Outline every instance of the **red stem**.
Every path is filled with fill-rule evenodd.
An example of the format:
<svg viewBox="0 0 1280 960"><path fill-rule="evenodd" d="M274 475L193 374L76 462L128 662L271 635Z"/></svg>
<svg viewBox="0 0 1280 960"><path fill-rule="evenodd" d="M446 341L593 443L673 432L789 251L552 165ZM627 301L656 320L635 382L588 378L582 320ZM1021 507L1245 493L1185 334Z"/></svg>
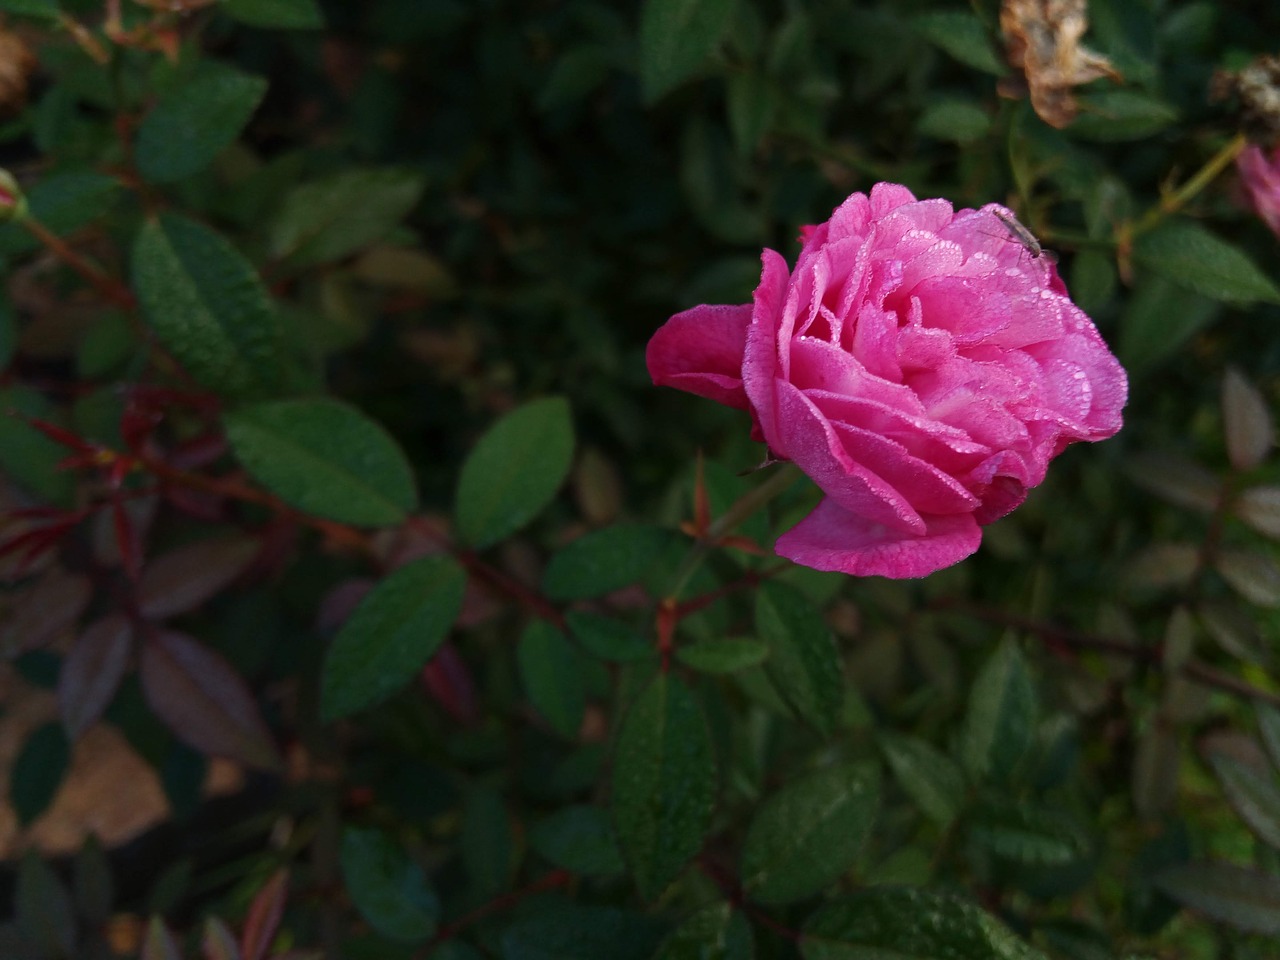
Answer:
<svg viewBox="0 0 1280 960"><path fill-rule="evenodd" d="M476 908L453 922L442 927L425 949L422 956L429 956L437 946L457 936L471 926L489 916L510 909L529 896L552 889L569 885L574 876L568 871L560 869L552 871L524 887L499 896Z"/></svg>

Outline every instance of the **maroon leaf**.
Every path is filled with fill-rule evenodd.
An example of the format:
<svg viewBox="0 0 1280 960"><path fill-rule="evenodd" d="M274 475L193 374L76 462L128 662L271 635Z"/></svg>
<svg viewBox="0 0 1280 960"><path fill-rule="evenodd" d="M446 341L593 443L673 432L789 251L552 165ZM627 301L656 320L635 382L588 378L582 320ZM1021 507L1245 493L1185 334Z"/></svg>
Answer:
<svg viewBox="0 0 1280 960"><path fill-rule="evenodd" d="M238 536L204 540L182 546L152 559L143 573L138 590L139 610L145 618L157 620L193 610L218 593L241 575L253 561L259 549L258 541Z"/></svg>
<svg viewBox="0 0 1280 960"><path fill-rule="evenodd" d="M275 936L282 918L289 887L289 875L287 869L280 869L270 878L251 903L242 933L241 950L244 960L263 960Z"/></svg>
<svg viewBox="0 0 1280 960"><path fill-rule="evenodd" d="M205 960L242 960L241 954L236 944L233 934L224 921L210 916L206 921L202 941L202 950Z"/></svg>
<svg viewBox="0 0 1280 960"><path fill-rule="evenodd" d="M128 561L140 562L146 538L156 516L159 499L152 494L111 501L109 508L97 510L92 518L91 541L95 559L104 566L127 569ZM121 543L119 512L124 514L123 521L128 527L129 540L126 545Z"/></svg>
<svg viewBox="0 0 1280 960"><path fill-rule="evenodd" d="M63 723L70 738L74 740L98 720L112 699L128 667L132 645L132 629L125 617L114 615L98 621L88 628L75 644L63 663L59 677L57 694Z"/></svg>
<svg viewBox="0 0 1280 960"><path fill-rule="evenodd" d="M246 684L221 656L187 635L172 631L158 631L148 638L141 655L141 677L144 693L153 710L183 742L208 755L227 757L253 766L274 769L280 766L280 759L252 695Z"/></svg>
<svg viewBox="0 0 1280 960"><path fill-rule="evenodd" d="M182 960L180 951L176 940L161 918L153 917L148 926L141 950L141 960Z"/></svg>
<svg viewBox="0 0 1280 960"><path fill-rule="evenodd" d="M41 647L72 626L87 606L92 596L92 583L87 577L68 573L59 569L51 569L33 584L24 588L13 600L8 612L8 621L0 632L0 652L7 656Z"/></svg>

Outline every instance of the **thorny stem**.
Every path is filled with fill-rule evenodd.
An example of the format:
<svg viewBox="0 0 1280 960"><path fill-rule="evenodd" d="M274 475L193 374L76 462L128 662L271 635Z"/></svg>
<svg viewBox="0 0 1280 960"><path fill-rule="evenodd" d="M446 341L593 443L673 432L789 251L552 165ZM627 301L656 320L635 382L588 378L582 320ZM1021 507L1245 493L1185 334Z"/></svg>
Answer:
<svg viewBox="0 0 1280 960"><path fill-rule="evenodd" d="M1041 621L1010 615L998 610L942 600L931 605L934 610L951 612L1033 634L1052 644L1095 651L1111 655L1121 656L1148 663L1159 663L1162 656L1161 648L1132 644L1120 638L1099 636L1080 632ZM1183 677L1196 683L1247 699L1280 707L1280 695L1255 686L1198 660L1190 659L1178 671Z"/></svg>
<svg viewBox="0 0 1280 960"><path fill-rule="evenodd" d="M1130 236L1135 236L1153 228L1165 217L1178 211L1203 190L1238 157L1248 144L1244 133L1239 133L1229 141L1177 190L1162 197L1158 205L1150 209L1131 229Z"/></svg>
<svg viewBox="0 0 1280 960"><path fill-rule="evenodd" d="M779 467L770 478L735 501L726 512L710 524L703 536L694 543L684 557L672 578L664 596L663 604L674 607L678 602L679 595L702 562L714 547L719 545L720 541L759 509L790 487L799 475L799 470L791 463Z"/></svg>
<svg viewBox="0 0 1280 960"><path fill-rule="evenodd" d="M130 310L136 308L136 300L127 287L82 256L63 240L38 221L28 216L21 220L22 225L52 253L83 278L106 299L120 307Z"/></svg>

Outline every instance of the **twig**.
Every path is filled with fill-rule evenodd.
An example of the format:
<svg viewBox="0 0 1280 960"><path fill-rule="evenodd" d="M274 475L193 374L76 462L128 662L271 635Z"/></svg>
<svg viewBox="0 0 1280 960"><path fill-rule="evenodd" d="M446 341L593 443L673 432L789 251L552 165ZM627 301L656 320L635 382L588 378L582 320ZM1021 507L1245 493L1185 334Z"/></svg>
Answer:
<svg viewBox="0 0 1280 960"><path fill-rule="evenodd" d="M437 946L457 936L471 926L489 916L510 909L526 898L535 894L567 885L573 880L573 876L569 871L561 869L552 871L524 887L501 895L485 903L451 923L441 927L435 936L418 956L429 956Z"/></svg>
<svg viewBox="0 0 1280 960"><path fill-rule="evenodd" d="M946 611L1033 634L1052 643L1126 657L1143 663L1160 664L1163 653L1159 647L1133 644L1119 638L1091 635L1052 624L1007 614L999 610L972 606L958 602L945 600L933 603L932 610ZM1198 660L1191 659L1184 663L1178 673L1193 682L1247 699L1280 707L1280 695L1260 688Z"/></svg>
<svg viewBox="0 0 1280 960"><path fill-rule="evenodd" d="M136 299L125 285L88 260L72 248L63 240L39 222L28 216L21 220L22 225L30 232L52 253L83 278L106 299L120 307L130 310L136 308Z"/></svg>

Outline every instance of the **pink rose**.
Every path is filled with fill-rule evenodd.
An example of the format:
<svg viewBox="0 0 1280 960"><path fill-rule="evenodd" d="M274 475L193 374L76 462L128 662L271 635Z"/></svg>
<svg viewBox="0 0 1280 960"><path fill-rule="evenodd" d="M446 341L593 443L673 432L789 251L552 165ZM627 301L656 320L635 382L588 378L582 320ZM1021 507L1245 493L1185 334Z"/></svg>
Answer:
<svg viewBox="0 0 1280 960"><path fill-rule="evenodd" d="M1237 166L1245 191L1253 209L1275 235L1280 236L1280 147L1274 148L1269 154L1257 145L1250 145L1237 157Z"/></svg>
<svg viewBox="0 0 1280 960"><path fill-rule="evenodd" d="M827 223L804 229L804 245L794 272L772 249L763 252L763 274L751 305L699 306L671 317L648 344L647 365L655 384L673 386L750 412L773 457L794 461L827 495L808 516L776 542L778 554L817 569L896 578L919 577L958 562L978 549L982 527L1013 510L1044 477L1049 461L1073 441L1106 439L1118 431L1127 394L1127 376L1086 315L1071 302L1052 262L1028 249L995 214L1014 220L1000 205L956 212L945 199L919 201L903 186L885 183L846 199Z"/></svg>

